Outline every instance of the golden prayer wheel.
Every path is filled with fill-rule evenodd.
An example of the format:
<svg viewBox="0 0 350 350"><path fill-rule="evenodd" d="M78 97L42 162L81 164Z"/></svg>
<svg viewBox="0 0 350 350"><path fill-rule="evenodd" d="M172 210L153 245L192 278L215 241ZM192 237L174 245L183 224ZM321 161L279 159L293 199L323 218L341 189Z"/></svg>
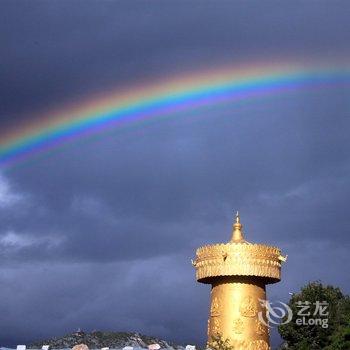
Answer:
<svg viewBox="0 0 350 350"><path fill-rule="evenodd" d="M253 244L246 241L243 236L239 215L237 213L231 241L225 244L208 245L197 249L196 258L193 264L196 269L196 277L198 282L212 285L210 313L208 323L208 347L221 340L226 341L237 350L270 350L269 331L266 306L266 285L280 281L281 277L281 265L286 259L278 248L260 244Z"/></svg>

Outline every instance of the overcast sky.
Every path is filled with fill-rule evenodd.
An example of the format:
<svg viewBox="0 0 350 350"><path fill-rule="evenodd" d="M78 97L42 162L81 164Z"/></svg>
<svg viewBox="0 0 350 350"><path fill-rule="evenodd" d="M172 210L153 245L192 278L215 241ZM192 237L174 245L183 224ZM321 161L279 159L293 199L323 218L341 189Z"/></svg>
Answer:
<svg viewBox="0 0 350 350"><path fill-rule="evenodd" d="M269 299L288 301L289 291L296 291L308 281L317 279L340 286L346 294L350 292L349 262L350 132L350 84L339 84L331 87L297 90L237 105L233 102L185 112L164 121L126 130L112 129L91 139L72 142L59 151L50 151L23 164L0 170L0 345L13 345L72 332L79 327L87 331L97 330L137 331L182 343L205 343L210 287L197 284L190 261L201 244L227 241L230 237L234 210L240 210L247 240L280 246L289 258L283 269L283 281L268 288ZM350 5L348 1L87 1L0 1L0 120L3 131L43 112L144 81L148 83L202 69L211 69L243 62L332 60L336 56L347 59L350 49Z"/></svg>

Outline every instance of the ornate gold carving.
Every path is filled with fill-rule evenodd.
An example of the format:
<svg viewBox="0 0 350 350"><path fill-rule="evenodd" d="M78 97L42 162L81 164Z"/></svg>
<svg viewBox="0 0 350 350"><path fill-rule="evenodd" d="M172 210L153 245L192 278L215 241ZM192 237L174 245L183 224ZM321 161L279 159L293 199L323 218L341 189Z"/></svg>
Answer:
<svg viewBox="0 0 350 350"><path fill-rule="evenodd" d="M212 301L211 306L211 308L210 312L212 317L217 316L219 316L219 307L220 307L218 298L215 296Z"/></svg>
<svg viewBox="0 0 350 350"><path fill-rule="evenodd" d="M247 349L248 350L270 350L270 347L268 343L264 340L253 340L252 342L251 340Z"/></svg>
<svg viewBox="0 0 350 350"><path fill-rule="evenodd" d="M220 319L217 317L212 317L210 321L211 334L214 335L219 334L220 332Z"/></svg>
<svg viewBox="0 0 350 350"><path fill-rule="evenodd" d="M233 322L233 330L235 334L242 334L244 329L244 325L242 320L240 319L235 319Z"/></svg>
<svg viewBox="0 0 350 350"><path fill-rule="evenodd" d="M270 350L269 341L269 329L262 320L258 320L257 314L261 307L257 301L266 299L265 285L279 281L281 277L281 266L285 259L278 248L261 244L252 244L246 241L243 235L242 227L237 216L234 226L232 238L229 243L209 245L197 249L196 258L193 264L196 270L196 277L199 282L212 284L210 314L208 322L208 341L221 334L224 339L229 339L235 350Z"/></svg>
<svg viewBox="0 0 350 350"><path fill-rule="evenodd" d="M273 279L275 281L280 279L280 274L281 262L280 258L281 254L278 248L263 245L243 243L231 243L226 244L219 244L210 246L206 246L198 249L195 264L197 279L199 280L210 277L225 276L260 276Z"/></svg>
<svg viewBox="0 0 350 350"><path fill-rule="evenodd" d="M257 305L253 297L251 296L246 296L241 303L240 308L240 312L242 316L249 317L255 317L257 314L258 310Z"/></svg>
<svg viewBox="0 0 350 350"><path fill-rule="evenodd" d="M256 333L259 335L266 335L268 331L267 329L268 327L258 320L256 320Z"/></svg>
<svg viewBox="0 0 350 350"><path fill-rule="evenodd" d="M232 342L232 346L233 344L235 350L271 350L271 349L268 343L264 340L235 340Z"/></svg>

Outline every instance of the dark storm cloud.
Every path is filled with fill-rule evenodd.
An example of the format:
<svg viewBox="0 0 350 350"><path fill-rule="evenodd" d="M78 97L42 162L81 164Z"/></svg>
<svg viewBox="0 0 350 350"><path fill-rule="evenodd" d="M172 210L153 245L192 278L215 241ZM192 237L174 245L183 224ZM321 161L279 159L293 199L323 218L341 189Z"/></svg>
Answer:
<svg viewBox="0 0 350 350"><path fill-rule="evenodd" d="M134 330L184 342L204 342L209 288L196 285L190 260L199 244L229 240L233 209L241 209L248 240L279 245L290 256L283 282L270 288L271 298L286 300L289 292L297 289L308 280L320 278L350 291L350 279L342 277L350 241L347 233L349 184L349 85L312 91L299 91L239 105L229 104L204 108L171 118L165 122L130 129L112 130L89 141L77 141L60 151L32 158L30 162L2 172L0 178L0 316L0 345L13 344L70 332L76 328L94 329ZM207 66L213 67L245 60L316 55L328 58L349 51L349 6L344 2L294 2L290 4L275 2L254 3L238 2L156 2L15 2L1 2L1 51L0 112L4 127L47 107L77 100L94 92L104 93L114 86L131 85L141 79L154 79Z"/></svg>
<svg viewBox="0 0 350 350"><path fill-rule="evenodd" d="M303 224L311 230L310 221L315 223L315 229L305 236L303 228L292 234L301 239L328 237L326 232L319 232L317 228L319 224L330 219L336 222L346 219L346 212L331 209L326 201L338 201L337 207L344 207L349 194L347 185L348 157L346 150L349 122L347 118L347 102L333 96L333 102L343 111L337 117L337 123L332 123L334 116L326 110L329 102L313 104L312 112L308 109L314 98L322 99L322 95L310 96L305 103L297 96L299 112L295 114L296 106L288 106L287 110L283 111L290 98L274 102L273 107L263 106L268 114L261 117L258 109L249 107L239 111L232 117L230 108L224 111L216 108L217 118L208 119L200 123L175 121L107 139L102 138L97 142L71 148L69 153L62 153L35 166L24 168L12 175L19 185L18 190L24 193L30 188L32 193L28 200L35 204L25 208L19 218L15 221L5 213L2 222L6 230L46 236L49 224L51 235L67 238L57 246L53 246L59 259L111 259L140 258L155 254L164 254L184 248L175 235L185 224L193 226L199 222L212 225L224 221L226 225L234 205L238 207L268 208L257 221L263 223L267 220L275 221L270 215L265 219L266 211L276 214L276 210L286 213L280 225L295 221L293 215L299 215L307 208L308 216ZM144 250L150 236L158 244ZM133 249L130 253L125 248L132 243ZM36 246L24 247L31 250L35 253ZM98 149L101 156L91 156ZM321 189L326 189L327 196L323 195ZM37 244L49 244L46 240Z"/></svg>
<svg viewBox="0 0 350 350"><path fill-rule="evenodd" d="M24 342L34 338L41 338L66 333L76 328L95 329L97 319L99 328L135 331L142 329L149 334L161 334L169 339L181 341L193 339L193 334L199 334L197 324L206 313L206 296L208 288L188 287L192 282L192 277L186 273L187 263L176 257L155 258L149 261L140 263L91 265L85 264L53 265L49 267L34 265L23 270L15 269L3 269L0 278L1 283L5 285L5 297L0 309L8 318L2 329L3 334L2 341L11 343L14 338ZM183 304L187 304L189 299L198 310L195 314L190 308L183 308ZM183 309L180 318L176 313L179 308ZM46 324L48 319L52 320L49 329ZM18 328L27 330L19 335ZM16 288L19 279L21 283L21 289ZM173 264L177 264L177 271L173 271ZM17 306L14 310L11 307L15 302ZM170 289L177 293L169 293ZM38 309L38 305L45 306ZM34 279L37 283L33 284Z"/></svg>

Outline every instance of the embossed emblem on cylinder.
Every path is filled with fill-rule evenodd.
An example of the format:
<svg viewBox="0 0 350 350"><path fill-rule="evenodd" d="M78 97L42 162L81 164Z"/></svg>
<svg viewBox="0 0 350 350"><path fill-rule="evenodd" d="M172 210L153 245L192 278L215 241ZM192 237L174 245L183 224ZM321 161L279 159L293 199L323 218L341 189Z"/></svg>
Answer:
<svg viewBox="0 0 350 350"><path fill-rule="evenodd" d="M240 312L242 316L247 317L254 317L257 315L258 311L258 309L255 301L253 297L251 296L246 296L241 303L240 308Z"/></svg>

